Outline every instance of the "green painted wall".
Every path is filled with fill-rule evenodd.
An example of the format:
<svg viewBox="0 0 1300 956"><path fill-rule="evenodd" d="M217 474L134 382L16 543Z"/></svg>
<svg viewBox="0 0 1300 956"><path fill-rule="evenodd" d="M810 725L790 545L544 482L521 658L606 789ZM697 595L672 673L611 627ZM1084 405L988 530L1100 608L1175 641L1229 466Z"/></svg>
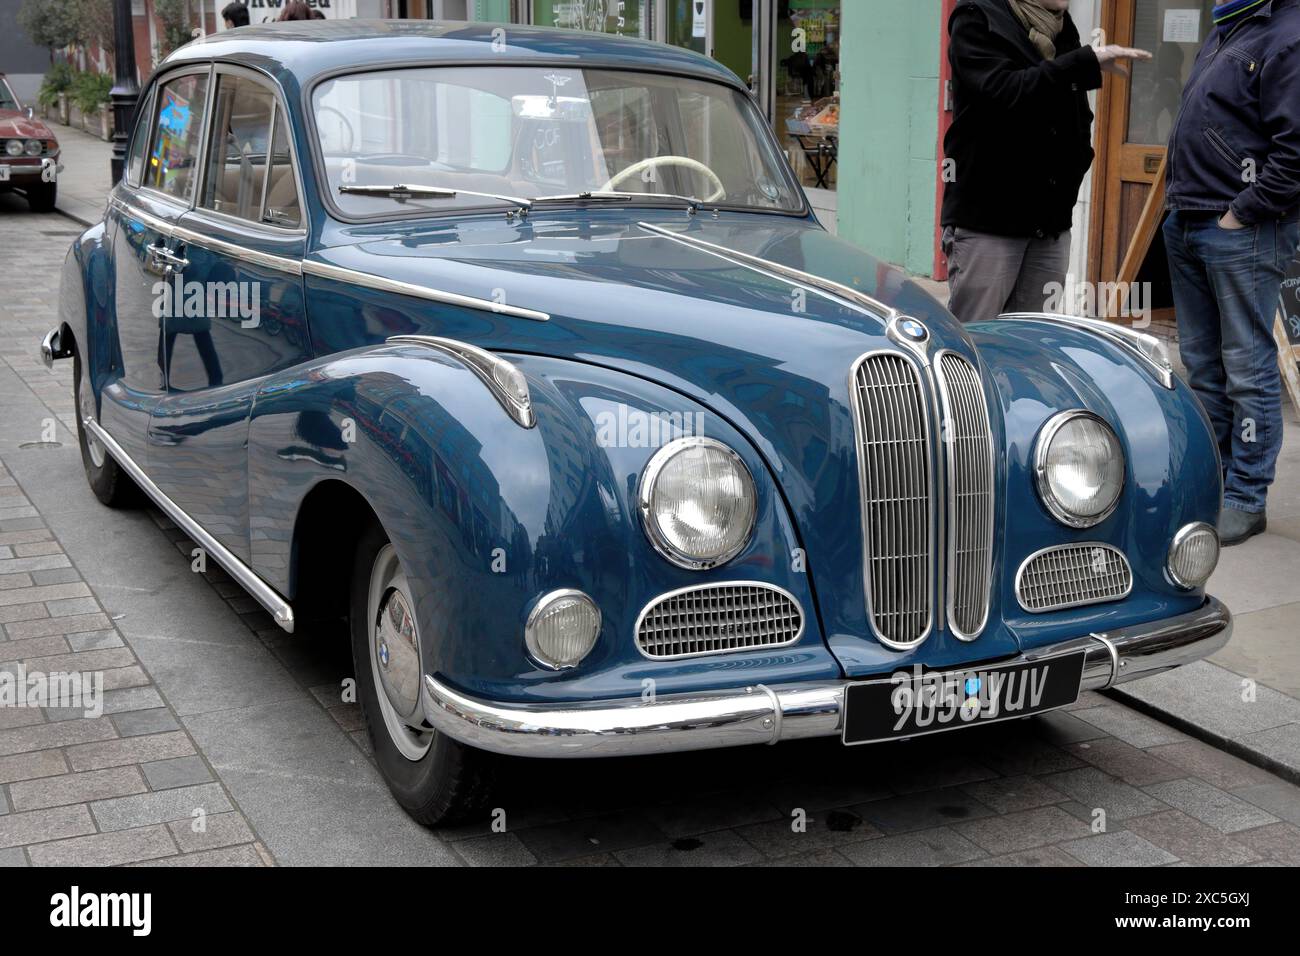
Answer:
<svg viewBox="0 0 1300 956"><path fill-rule="evenodd" d="M733 71L743 81L747 81L752 69L752 26L750 21L742 20L739 15L739 4L733 0L715 0L713 15L713 56Z"/></svg>
<svg viewBox="0 0 1300 956"><path fill-rule="evenodd" d="M510 0L474 0L471 6L473 18L478 21L497 22L510 22Z"/></svg>
<svg viewBox="0 0 1300 956"><path fill-rule="evenodd" d="M940 3L911 0L874 0L870 3L849 1L842 4L841 113L838 182L838 234L914 274L932 275L934 262L935 199L938 155L939 65L941 24Z"/></svg>

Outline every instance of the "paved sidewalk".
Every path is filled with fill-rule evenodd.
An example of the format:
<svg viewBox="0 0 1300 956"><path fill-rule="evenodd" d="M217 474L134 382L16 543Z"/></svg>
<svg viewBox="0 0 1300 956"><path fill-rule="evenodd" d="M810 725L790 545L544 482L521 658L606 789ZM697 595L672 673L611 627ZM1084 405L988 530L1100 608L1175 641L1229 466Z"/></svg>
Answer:
<svg viewBox="0 0 1300 956"><path fill-rule="evenodd" d="M102 219L110 186L112 145L77 128L61 126L54 118L49 121L60 144L63 169L59 176L57 209L65 215L84 225L90 225Z"/></svg>
<svg viewBox="0 0 1300 956"><path fill-rule="evenodd" d="M158 511L105 509L89 495L72 431L71 368L65 361L46 372L35 347L56 312L59 266L77 228L61 217L30 215L21 199L0 196L0 577L0 670L74 668L104 672L107 714L93 719L40 708L0 708L0 864L215 862L345 865L371 863L478 865L498 863L932 865L1300 865L1300 788L1115 699L1087 692L1068 712L892 746L845 749L833 740L643 759L508 763L499 800L506 832L479 825L434 833L414 825L393 802L368 756L356 706L340 700L340 682L351 673L346 638L332 629L286 635L223 573L192 573L189 542ZM1285 560L1300 541L1272 533L1226 555L1213 589L1242 613L1245 655L1128 686L1170 706L1260 747L1294 738L1285 637L1295 622ZM1300 487L1277 497L1277 531L1300 514ZM1255 703L1241 702L1241 672L1260 674ZM209 827L204 842L191 831L195 809L203 809ZM1290 442L1283 473L1300 477ZM802 810L807 829L791 827Z"/></svg>

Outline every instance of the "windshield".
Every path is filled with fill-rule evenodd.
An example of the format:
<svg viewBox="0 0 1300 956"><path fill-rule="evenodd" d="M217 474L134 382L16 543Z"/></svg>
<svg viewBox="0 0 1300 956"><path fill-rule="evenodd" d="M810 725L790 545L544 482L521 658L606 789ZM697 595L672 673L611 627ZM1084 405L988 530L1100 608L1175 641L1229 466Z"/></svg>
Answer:
<svg viewBox="0 0 1300 956"><path fill-rule="evenodd" d="M8 86L7 82L4 78L0 78L0 110L19 110L20 106Z"/></svg>
<svg viewBox="0 0 1300 956"><path fill-rule="evenodd" d="M402 212L479 207L506 202L481 195L532 199L588 193L635 193L637 203L672 202L671 196L693 197L709 204L767 210L798 211L803 204L783 161L760 126L762 120L746 95L728 86L680 77L629 72L547 67L448 67L392 70L347 75L322 82L314 92L313 109L333 201L347 216L368 217ZM362 187L422 186L400 196ZM433 194L433 190L458 192L455 196Z"/></svg>

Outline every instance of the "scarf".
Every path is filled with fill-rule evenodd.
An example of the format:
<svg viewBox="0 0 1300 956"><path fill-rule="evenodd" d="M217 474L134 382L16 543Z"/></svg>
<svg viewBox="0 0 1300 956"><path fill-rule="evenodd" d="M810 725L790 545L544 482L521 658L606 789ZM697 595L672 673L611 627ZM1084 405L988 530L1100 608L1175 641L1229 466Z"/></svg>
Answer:
<svg viewBox="0 0 1300 956"><path fill-rule="evenodd" d="M1050 60L1056 56L1055 39L1063 31L1065 11L1056 12L1050 11L1041 5L1040 0L1008 0L1011 9L1022 24L1028 30L1031 41L1045 59Z"/></svg>
<svg viewBox="0 0 1300 956"><path fill-rule="evenodd" d="M1263 5L1268 0L1227 0L1213 7L1211 18L1216 25L1221 25L1247 11Z"/></svg>

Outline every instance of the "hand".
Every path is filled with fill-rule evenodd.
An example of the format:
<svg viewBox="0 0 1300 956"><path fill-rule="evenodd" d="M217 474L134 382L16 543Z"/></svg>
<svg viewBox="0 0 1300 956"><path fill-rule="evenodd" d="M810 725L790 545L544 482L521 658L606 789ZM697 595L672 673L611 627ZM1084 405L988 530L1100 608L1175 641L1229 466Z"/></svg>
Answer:
<svg viewBox="0 0 1300 956"><path fill-rule="evenodd" d="M1219 221L1219 227L1223 229L1233 231L1245 228L1245 224L1240 221L1230 208Z"/></svg>
<svg viewBox="0 0 1300 956"><path fill-rule="evenodd" d="M1094 48L1097 58L1103 72L1121 76L1129 76L1129 68L1125 60L1149 60L1153 57L1150 52L1136 48L1132 48L1115 45L1108 45Z"/></svg>

